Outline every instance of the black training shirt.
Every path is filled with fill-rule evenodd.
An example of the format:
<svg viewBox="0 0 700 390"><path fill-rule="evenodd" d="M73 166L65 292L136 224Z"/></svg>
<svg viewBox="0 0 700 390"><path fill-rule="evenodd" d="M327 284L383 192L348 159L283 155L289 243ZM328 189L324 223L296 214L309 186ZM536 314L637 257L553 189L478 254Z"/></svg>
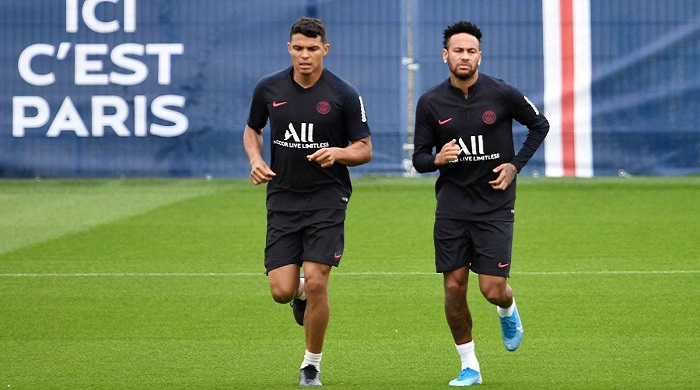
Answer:
<svg viewBox="0 0 700 390"><path fill-rule="evenodd" d="M495 190L487 183L499 176L491 170L503 163L510 162L520 171L542 143L549 129L549 122L519 90L503 81L480 73L476 83L469 88L467 99L460 89L451 85L449 79L425 92L417 102L414 145L413 164L416 170L422 173L441 170L435 186L437 199L436 218L449 218L463 220L494 220L513 221L516 189L515 179L505 191ZM457 162L437 167L434 162L435 155L452 139L456 139L461 149ZM516 156L514 149L512 125L513 118L529 129L525 142Z"/></svg>
<svg viewBox="0 0 700 390"><path fill-rule="evenodd" d="M308 161L307 156L322 148L331 147L346 147L350 143L371 135L361 98L354 87L331 72L324 69L319 80L314 86L305 89L296 83L291 76L294 68L290 67L262 78L255 86L247 125L260 132L270 119L271 169L277 174L267 185L267 210L298 211L324 209L346 209L352 189L347 166L337 163L328 168L322 168L318 163Z"/></svg>

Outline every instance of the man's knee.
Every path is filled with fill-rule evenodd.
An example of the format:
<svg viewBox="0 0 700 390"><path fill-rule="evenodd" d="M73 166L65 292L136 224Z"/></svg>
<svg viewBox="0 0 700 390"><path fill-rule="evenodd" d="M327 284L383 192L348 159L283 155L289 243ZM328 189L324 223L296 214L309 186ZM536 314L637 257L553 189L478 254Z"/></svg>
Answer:
<svg viewBox="0 0 700 390"><path fill-rule="evenodd" d="M467 280L466 275L463 275L463 272L459 271L454 271L444 274L444 278L443 282L446 299L450 299L456 297L465 297L467 290Z"/></svg>
<svg viewBox="0 0 700 390"><path fill-rule="evenodd" d="M278 303L289 303L298 296L297 291L299 287L299 268L295 265L292 264L274 269L268 272L268 277L271 295L274 301Z"/></svg>
<svg viewBox="0 0 700 390"><path fill-rule="evenodd" d="M296 289L288 288L283 288L279 286L270 286L271 292L272 297L275 302L280 303L288 303L292 301L292 300L296 298Z"/></svg>
<svg viewBox="0 0 700 390"><path fill-rule="evenodd" d="M481 292L485 299L490 302L493 303L495 302L502 301L504 295L503 291L499 288L498 288L492 286L484 288L481 288Z"/></svg>
<svg viewBox="0 0 700 390"><path fill-rule="evenodd" d="M305 274L305 284L304 289L306 296L311 298L323 296L327 294L328 283L332 266L324 264L307 261L308 262L304 262Z"/></svg>
<svg viewBox="0 0 700 390"><path fill-rule="evenodd" d="M480 280L480 289L482 294L486 300L493 304L501 306L505 305L510 301L512 294L511 290L506 282L505 278L497 277L491 277Z"/></svg>
<svg viewBox="0 0 700 390"><path fill-rule="evenodd" d="M307 278L305 281L305 292L307 297L312 296L318 296L323 295L327 293L327 285L328 279L322 277L317 278Z"/></svg>
<svg viewBox="0 0 700 390"><path fill-rule="evenodd" d="M445 295L448 299L455 297L461 297L466 295L466 283L460 283L456 281L452 280L453 281L446 281L444 285Z"/></svg>

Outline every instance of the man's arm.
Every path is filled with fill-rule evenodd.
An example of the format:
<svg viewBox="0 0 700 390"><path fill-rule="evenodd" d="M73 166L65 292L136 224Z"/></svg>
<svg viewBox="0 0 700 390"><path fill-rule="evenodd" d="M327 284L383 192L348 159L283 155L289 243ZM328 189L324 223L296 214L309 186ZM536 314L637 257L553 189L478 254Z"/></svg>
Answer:
<svg viewBox="0 0 700 390"><path fill-rule="evenodd" d="M244 148L248 156L251 167L250 180L256 185L271 181L276 175L262 158L262 151L263 143L262 130L258 131L246 125L244 132L243 140Z"/></svg>
<svg viewBox="0 0 700 390"><path fill-rule="evenodd" d="M354 141L348 146L343 148L337 147L322 148L312 154L307 156L308 161L312 161L318 163L321 167L326 168L338 163L348 166L355 166L367 163L372 159L372 149L371 136L367 137Z"/></svg>
<svg viewBox="0 0 700 390"><path fill-rule="evenodd" d="M509 163L505 163L498 166L492 171L500 175L495 179L488 183L496 190L506 190L516 176L532 157L544 140L549 130L549 124L546 118L529 99L514 88L511 97L514 101L515 111L514 119L528 127L528 134L525 141L517 154Z"/></svg>
<svg viewBox="0 0 700 390"><path fill-rule="evenodd" d="M412 163L417 172L422 173L434 172L440 167L437 165L443 165L456 158L456 154L452 151L446 154L438 156L441 153L433 153L436 146L436 142L429 121L425 101L425 97L421 96L416 107L416 111L414 137L414 152L412 156ZM456 141L443 145L443 147L450 145L455 146Z"/></svg>
<svg viewBox="0 0 700 390"><path fill-rule="evenodd" d="M543 142L549 130L550 126L546 118L526 96L517 91L515 98L515 112L514 119L528 128L528 133L526 139L517 154L511 162L519 172L528 162Z"/></svg>

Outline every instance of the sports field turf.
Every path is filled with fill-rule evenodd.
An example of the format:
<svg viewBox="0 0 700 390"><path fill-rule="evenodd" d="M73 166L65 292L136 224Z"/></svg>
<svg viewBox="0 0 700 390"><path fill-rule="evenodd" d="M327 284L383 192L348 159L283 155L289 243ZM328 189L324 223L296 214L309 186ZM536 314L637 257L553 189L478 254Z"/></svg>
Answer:
<svg viewBox="0 0 700 390"><path fill-rule="evenodd" d="M289 306L275 304L270 297L262 263L265 228L264 189L242 180L7 180L0 184L0 389L295 389L304 346L303 329L294 323ZM512 282L525 328L525 337L519 351L508 353L501 343L496 311L479 294L475 282L469 292L475 327L476 350L481 364L485 389L627 389L700 388L700 177L683 178L519 179ZM324 386L341 389L444 389L459 371L459 361L443 316L441 277L434 273L431 234L434 208L433 179L357 178L346 225L346 250L340 268L333 271L330 286L332 313L322 364Z"/></svg>

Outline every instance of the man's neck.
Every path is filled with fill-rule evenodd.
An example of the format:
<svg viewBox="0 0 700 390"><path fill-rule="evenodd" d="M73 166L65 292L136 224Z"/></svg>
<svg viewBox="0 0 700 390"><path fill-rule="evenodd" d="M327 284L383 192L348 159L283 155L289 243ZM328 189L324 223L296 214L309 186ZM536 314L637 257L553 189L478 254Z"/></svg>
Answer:
<svg viewBox="0 0 700 390"><path fill-rule="evenodd" d="M468 95L468 89L475 84L478 78L479 74L477 71L473 76L465 80L457 78L454 74L450 74L450 81L451 85L462 90L463 93L466 99Z"/></svg>
<svg viewBox="0 0 700 390"><path fill-rule="evenodd" d="M293 80L299 85L303 88L307 89L313 86L317 83L320 78L323 71L323 67L319 71L308 75L303 75L293 70Z"/></svg>

